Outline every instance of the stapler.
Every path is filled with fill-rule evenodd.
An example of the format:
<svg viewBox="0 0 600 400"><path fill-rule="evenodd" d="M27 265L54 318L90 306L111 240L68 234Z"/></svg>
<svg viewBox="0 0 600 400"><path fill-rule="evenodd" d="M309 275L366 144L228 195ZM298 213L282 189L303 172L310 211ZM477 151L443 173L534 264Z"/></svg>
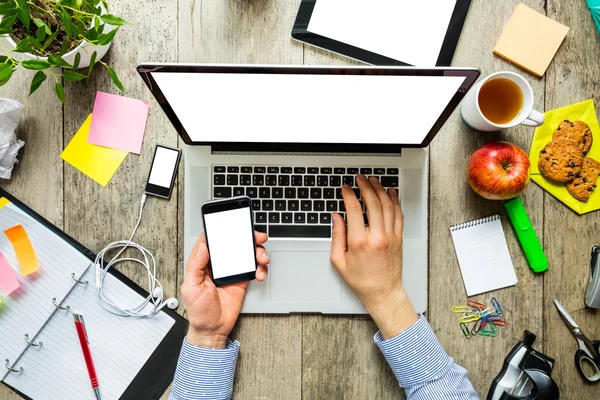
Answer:
<svg viewBox="0 0 600 400"><path fill-rule="evenodd" d="M554 359L534 350L532 346L537 337L532 333L525 330L525 338L516 345L505 359L502 369L493 382L488 393L487 400L559 400L559 390L551 375L554 363Z"/></svg>
<svg viewBox="0 0 600 400"><path fill-rule="evenodd" d="M590 270L590 279L586 293L585 298L586 306L599 309L600 307L600 246L593 246L591 251Z"/></svg>

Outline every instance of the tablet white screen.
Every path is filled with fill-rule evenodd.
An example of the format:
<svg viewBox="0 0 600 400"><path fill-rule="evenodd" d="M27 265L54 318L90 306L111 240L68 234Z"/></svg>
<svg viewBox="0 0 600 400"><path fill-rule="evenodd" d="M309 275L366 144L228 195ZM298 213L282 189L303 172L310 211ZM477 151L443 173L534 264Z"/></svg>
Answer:
<svg viewBox="0 0 600 400"><path fill-rule="evenodd" d="M406 63L417 66L428 67L435 67L457 0L317 0L307 30L310 32Z"/></svg>
<svg viewBox="0 0 600 400"><path fill-rule="evenodd" d="M421 144L466 78L459 76L329 75L166 72L151 72L152 76L192 141L197 142L243 142L296 143Z"/></svg>

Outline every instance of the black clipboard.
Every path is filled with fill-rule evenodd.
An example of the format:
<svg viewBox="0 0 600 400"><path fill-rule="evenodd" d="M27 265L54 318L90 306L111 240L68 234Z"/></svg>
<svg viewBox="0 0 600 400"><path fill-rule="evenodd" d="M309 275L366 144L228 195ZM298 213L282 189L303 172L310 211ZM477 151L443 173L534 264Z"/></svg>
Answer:
<svg viewBox="0 0 600 400"><path fill-rule="evenodd" d="M410 64L369 51L313 33L308 31L308 27L315 5L318 0L302 0L294 25L291 36L296 40L360 61L373 65L382 66L410 66ZM436 66L450 66L471 4L471 0L457 0L436 64Z"/></svg>
<svg viewBox="0 0 600 400"><path fill-rule="evenodd" d="M164 307L162 311L174 319L175 323L154 352L148 359L142 368L120 398L121 400L160 399L171 383L173 379L183 341L187 331L188 321L173 310ZM6 191L0 187L0 198L4 197L23 211L32 217L74 247L93 262L96 257L94 253L65 233ZM113 267L108 272L139 294L146 297L149 293ZM23 398L30 400L34 400L5 383L3 384L8 387Z"/></svg>

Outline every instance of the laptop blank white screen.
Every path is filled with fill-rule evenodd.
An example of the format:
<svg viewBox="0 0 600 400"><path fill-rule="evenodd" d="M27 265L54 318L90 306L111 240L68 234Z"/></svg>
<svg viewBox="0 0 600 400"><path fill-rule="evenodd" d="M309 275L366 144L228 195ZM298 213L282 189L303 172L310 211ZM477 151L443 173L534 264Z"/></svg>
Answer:
<svg viewBox="0 0 600 400"><path fill-rule="evenodd" d="M411 76L279 74L152 72L152 76L192 141L203 142L311 143L394 144L421 144L466 78L461 76Z"/></svg>

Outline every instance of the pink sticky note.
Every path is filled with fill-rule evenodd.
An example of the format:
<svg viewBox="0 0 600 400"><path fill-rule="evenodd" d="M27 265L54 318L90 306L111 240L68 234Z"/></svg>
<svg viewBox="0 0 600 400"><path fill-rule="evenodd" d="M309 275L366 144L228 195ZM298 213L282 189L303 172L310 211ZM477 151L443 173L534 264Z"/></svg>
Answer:
<svg viewBox="0 0 600 400"><path fill-rule="evenodd" d="M10 294L15 290L19 288L19 283L17 279L16 275L12 269L8 261L0 251L0 290L4 296L8 296Z"/></svg>
<svg viewBox="0 0 600 400"><path fill-rule="evenodd" d="M102 92L97 92L92 115L92 120L88 138L88 143L115 149L122 150L137 154L140 154L147 120L149 107L147 102Z"/></svg>

